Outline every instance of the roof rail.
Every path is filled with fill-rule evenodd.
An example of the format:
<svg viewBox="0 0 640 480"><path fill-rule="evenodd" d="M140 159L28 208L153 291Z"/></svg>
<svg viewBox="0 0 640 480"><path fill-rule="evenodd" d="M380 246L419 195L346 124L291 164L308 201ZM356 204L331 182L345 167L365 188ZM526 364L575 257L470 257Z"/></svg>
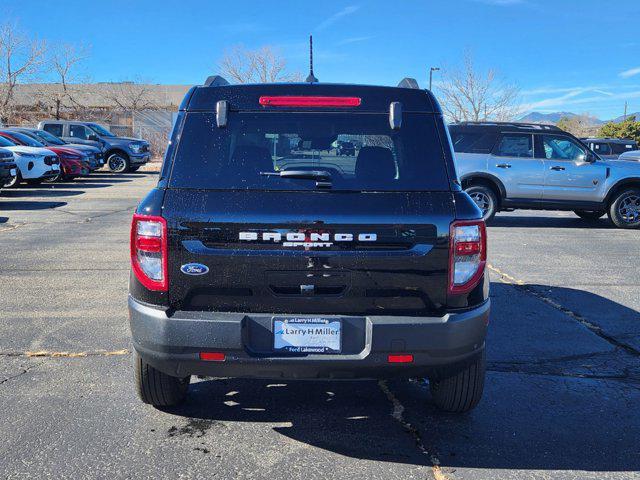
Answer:
<svg viewBox="0 0 640 480"><path fill-rule="evenodd" d="M222 77L218 75L212 75L207 78L204 83L204 86L208 87L215 86L226 86L231 84L227 81L227 80Z"/></svg>
<svg viewBox="0 0 640 480"><path fill-rule="evenodd" d="M503 126L521 128L525 128L543 130L553 130L557 131L562 130L555 125L547 124L526 123L518 122L510 122L476 121L464 121L462 122L456 122L455 125L482 126Z"/></svg>
<svg viewBox="0 0 640 480"><path fill-rule="evenodd" d="M419 89L419 86L417 81L413 78L409 77L405 77L399 82L398 87L401 88Z"/></svg>
<svg viewBox="0 0 640 480"><path fill-rule="evenodd" d="M597 141L613 141L615 142L626 143L634 141L632 138L628 138L602 137L593 136L591 137L584 137L585 139Z"/></svg>

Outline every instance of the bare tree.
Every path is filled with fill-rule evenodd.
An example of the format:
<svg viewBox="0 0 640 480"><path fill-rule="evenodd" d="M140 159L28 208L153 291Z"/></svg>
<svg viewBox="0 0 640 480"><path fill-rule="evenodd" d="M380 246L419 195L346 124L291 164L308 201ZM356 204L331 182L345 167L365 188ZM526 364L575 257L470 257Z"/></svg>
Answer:
<svg viewBox="0 0 640 480"><path fill-rule="evenodd" d="M453 121L511 120L518 112L517 101L519 90L515 85L509 84L499 77L496 71L492 69L485 72L480 72L475 69L473 58L470 52L466 52L461 67L443 68L443 79L437 89L436 94L441 98L444 111L446 116Z"/></svg>
<svg viewBox="0 0 640 480"><path fill-rule="evenodd" d="M264 46L254 50L250 50L238 45L227 51L221 60L219 67L222 75L228 77L232 80L238 83L262 83L285 82L295 82L302 80L302 76L299 72L289 73L286 70L286 60L276 50L269 46Z"/></svg>
<svg viewBox="0 0 640 480"><path fill-rule="evenodd" d="M18 30L15 24L5 23L0 26L0 118L7 123L14 112L15 88L18 83L32 79L39 71L45 61L46 46L44 42L28 38Z"/></svg>
<svg viewBox="0 0 640 480"><path fill-rule="evenodd" d="M63 110L68 109L79 110L83 108L81 100L81 92L77 85L85 81L79 69L81 62L88 57L88 49L82 46L78 47L71 45L65 44L59 46L52 51L48 59L48 63L55 80L54 82L42 85L39 96L45 104L52 108L56 119L60 119Z"/></svg>
<svg viewBox="0 0 640 480"><path fill-rule="evenodd" d="M156 109L157 105L153 96L153 92L148 86L148 84L140 81L124 81L110 84L103 90L103 97L114 105L119 109L126 112L135 112L143 110Z"/></svg>

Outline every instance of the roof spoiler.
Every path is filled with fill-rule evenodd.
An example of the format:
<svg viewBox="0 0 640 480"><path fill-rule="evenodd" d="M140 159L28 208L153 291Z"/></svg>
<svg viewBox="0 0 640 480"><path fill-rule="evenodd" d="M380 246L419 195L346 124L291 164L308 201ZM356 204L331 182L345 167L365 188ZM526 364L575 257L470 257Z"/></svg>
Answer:
<svg viewBox="0 0 640 480"><path fill-rule="evenodd" d="M400 88L420 89L417 81L413 78L409 77L406 77L402 79L398 85L399 89Z"/></svg>
<svg viewBox="0 0 640 480"><path fill-rule="evenodd" d="M204 83L204 86L209 87L222 86L226 86L231 84L224 78L218 75L212 75L207 78Z"/></svg>

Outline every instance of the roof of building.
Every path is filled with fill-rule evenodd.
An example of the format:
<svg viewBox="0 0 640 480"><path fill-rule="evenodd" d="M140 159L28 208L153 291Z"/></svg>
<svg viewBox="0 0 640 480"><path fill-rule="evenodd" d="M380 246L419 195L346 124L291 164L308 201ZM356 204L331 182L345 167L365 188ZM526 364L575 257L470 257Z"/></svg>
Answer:
<svg viewBox="0 0 640 480"><path fill-rule="evenodd" d="M120 104L136 102L140 104L148 104L149 108L177 109L191 85L174 85L144 84L128 82L120 83L101 83L69 84L68 88L74 100L83 107L90 108L116 108L120 106L114 98L119 98ZM41 104L52 105L57 97L62 97L63 91L61 84L43 83L17 84L15 92L15 100L17 105L23 107L33 107ZM70 102L65 100L62 104L66 105Z"/></svg>

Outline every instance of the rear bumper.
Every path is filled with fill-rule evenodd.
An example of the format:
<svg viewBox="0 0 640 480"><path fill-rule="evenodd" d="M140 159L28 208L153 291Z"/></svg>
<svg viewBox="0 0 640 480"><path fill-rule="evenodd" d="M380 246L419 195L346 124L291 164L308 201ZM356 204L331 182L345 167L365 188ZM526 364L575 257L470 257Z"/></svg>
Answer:
<svg viewBox="0 0 640 480"><path fill-rule="evenodd" d="M424 376L445 376L455 372L482 353L490 311L489 301L471 310L439 317L396 317L388 316L340 317L350 325L351 335L359 340L352 341L350 351L339 355L313 354L298 356L275 354L271 351L273 315L207 312L180 312L168 317L165 311L144 305L129 296L129 313L134 347L144 360L165 373L174 376L201 375L228 377L282 378L314 379L319 378L376 378ZM413 363L389 364L387 355L405 353L413 355ZM199 359L199 352L224 352L224 362L207 362Z"/></svg>

